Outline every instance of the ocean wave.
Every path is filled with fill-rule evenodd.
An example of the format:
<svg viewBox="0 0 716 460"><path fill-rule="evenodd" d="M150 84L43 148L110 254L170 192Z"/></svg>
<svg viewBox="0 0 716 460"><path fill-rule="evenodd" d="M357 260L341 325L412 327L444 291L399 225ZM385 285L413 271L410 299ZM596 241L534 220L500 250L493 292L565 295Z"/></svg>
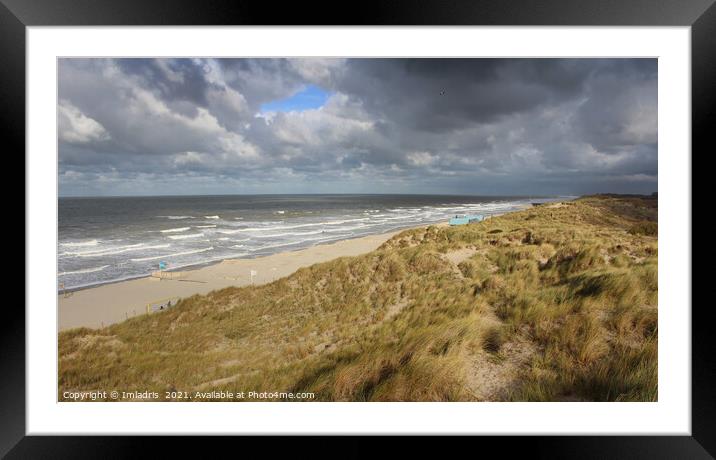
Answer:
<svg viewBox="0 0 716 460"><path fill-rule="evenodd" d="M271 245L266 245L253 248L251 248L252 253L253 252L257 252L266 249L274 248L279 247L290 246L298 244L299 244L303 241L297 241L295 242L279 243Z"/></svg>
<svg viewBox="0 0 716 460"><path fill-rule="evenodd" d="M370 224L360 224L353 226L349 226L333 227L325 230L326 233L339 233L347 231L351 231L356 230L370 226Z"/></svg>
<svg viewBox="0 0 716 460"><path fill-rule="evenodd" d="M226 229L218 229L217 232L223 234L227 234L229 235L238 233L245 230L246 229L230 229L232 230Z"/></svg>
<svg viewBox="0 0 716 460"><path fill-rule="evenodd" d="M299 228L327 226L338 225L346 223L364 221L368 221L372 219L368 217L363 218L345 219L328 221L297 224L291 225L272 225L268 224L260 227L249 227L233 229L221 229L217 231L224 234L235 234L241 232L259 232L283 230Z"/></svg>
<svg viewBox="0 0 716 460"><path fill-rule="evenodd" d="M267 226L262 227L250 227L227 230L229 229L222 229L218 230L219 233L228 234L235 234L241 232L255 232L280 229L282 228Z"/></svg>
<svg viewBox="0 0 716 460"><path fill-rule="evenodd" d="M414 217L415 216L409 215L398 215L400 216L386 217L381 218L384 220L398 220L403 219L403 220Z"/></svg>
<svg viewBox="0 0 716 460"><path fill-rule="evenodd" d="M195 217L191 216L183 216L185 215L177 216L170 215L168 216L157 216L159 217L166 218L172 220L177 220L192 219Z"/></svg>
<svg viewBox="0 0 716 460"><path fill-rule="evenodd" d="M452 210L458 208L455 206L444 206L440 207L434 207L428 208L438 212L442 212Z"/></svg>
<svg viewBox="0 0 716 460"><path fill-rule="evenodd" d="M200 225L194 227L196 228L215 228L218 226L214 224L212 225Z"/></svg>
<svg viewBox="0 0 716 460"><path fill-rule="evenodd" d="M296 236L316 234L324 232L324 230L316 230L318 231L304 232L289 232L270 234L262 234L254 236L257 238L270 238L286 236Z"/></svg>
<svg viewBox="0 0 716 460"><path fill-rule="evenodd" d="M90 273L97 272L103 270L108 267L110 266L108 265L102 265L104 266L77 270L73 271L69 271L63 272L58 273L58 276L62 276L78 274Z"/></svg>
<svg viewBox="0 0 716 460"><path fill-rule="evenodd" d="M216 215L213 215L209 216L204 216L205 219L209 219L216 220L220 219L220 216Z"/></svg>
<svg viewBox="0 0 716 460"><path fill-rule="evenodd" d="M61 246L68 247L82 247L95 246L99 243L96 239L94 240L75 242L67 242L61 243L60 242Z"/></svg>
<svg viewBox="0 0 716 460"><path fill-rule="evenodd" d="M341 236L350 236L350 234L346 235L334 235L327 237L311 238L303 240L303 242L335 242L339 241Z"/></svg>
<svg viewBox="0 0 716 460"><path fill-rule="evenodd" d="M174 228L162 230L159 232L164 233L174 233L183 232L188 230L192 227L182 227L180 228Z"/></svg>
<svg viewBox="0 0 716 460"><path fill-rule="evenodd" d="M162 259L194 254L209 251L214 249L213 245L212 247L205 248L194 250L175 253L157 256L146 257L142 258L137 258L129 259L133 262L140 262L152 260Z"/></svg>
<svg viewBox="0 0 716 460"><path fill-rule="evenodd" d="M242 229L247 231L252 230L250 231L269 230L279 230L308 227L324 225L326 223L320 222L314 222L312 223L308 223L292 225L280 226L274 226L258 227Z"/></svg>
<svg viewBox="0 0 716 460"><path fill-rule="evenodd" d="M283 242L251 248L251 252L258 252L267 249L282 247L301 245L301 244L324 241L336 241L340 239L340 235L333 235L329 236L326 236L314 238L307 238L295 241L287 242Z"/></svg>
<svg viewBox="0 0 716 460"><path fill-rule="evenodd" d="M348 219L333 221L326 222L325 225L337 225L345 223L354 222L365 221L371 219L368 217L363 217L365 218L360 218Z"/></svg>
<svg viewBox="0 0 716 460"><path fill-rule="evenodd" d="M167 237L174 240L193 238L201 237L205 235L202 233L196 233L198 234L180 235L172 235Z"/></svg>
<svg viewBox="0 0 716 460"><path fill-rule="evenodd" d="M233 229L221 228L217 230L216 229L217 233L221 233L225 235L234 235L238 233L249 231L261 231L266 230L265 228L257 229L239 228Z"/></svg>
<svg viewBox="0 0 716 460"><path fill-rule="evenodd" d="M169 244L148 246L144 243L136 244L111 248L107 248L95 251L75 252L66 252L59 255L68 255L80 257L95 257L119 254L129 252L140 250L160 248L165 248L170 246Z"/></svg>

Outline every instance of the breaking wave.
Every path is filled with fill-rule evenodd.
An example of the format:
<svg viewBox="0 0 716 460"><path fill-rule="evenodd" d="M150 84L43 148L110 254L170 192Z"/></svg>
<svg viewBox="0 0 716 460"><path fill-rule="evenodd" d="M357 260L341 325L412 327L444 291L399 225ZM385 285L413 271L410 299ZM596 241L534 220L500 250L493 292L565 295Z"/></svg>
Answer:
<svg viewBox="0 0 716 460"><path fill-rule="evenodd" d="M162 233L172 233L183 232L188 230L192 227L182 227L180 228L172 228L159 231Z"/></svg>
<svg viewBox="0 0 716 460"><path fill-rule="evenodd" d="M205 234L201 233L196 233L198 234L180 235L173 235L167 237L174 240L186 239L202 237Z"/></svg>
<svg viewBox="0 0 716 460"><path fill-rule="evenodd" d="M82 247L95 246L99 243L98 242L95 238L95 240L84 241L80 242L69 242L61 243L61 246L66 247Z"/></svg>
<svg viewBox="0 0 716 460"><path fill-rule="evenodd" d="M103 270L108 267L110 266L108 265L102 265L104 266L90 268L71 271L60 272L59 271L58 276L62 276L80 274L90 273L97 272Z"/></svg>

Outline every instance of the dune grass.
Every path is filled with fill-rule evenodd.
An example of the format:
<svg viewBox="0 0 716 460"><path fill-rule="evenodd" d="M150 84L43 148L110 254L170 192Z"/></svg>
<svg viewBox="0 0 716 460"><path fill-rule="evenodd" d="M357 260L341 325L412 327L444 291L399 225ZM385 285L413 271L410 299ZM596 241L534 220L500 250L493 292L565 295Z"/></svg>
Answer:
<svg viewBox="0 0 716 460"><path fill-rule="evenodd" d="M356 257L346 257L309 267L267 285L226 289L186 299L171 310L135 318L99 330L75 329L59 334L59 399L65 391L157 391L163 401L165 391L185 391L189 400L197 399L195 391L253 391L312 392L316 401L653 401L657 399L657 199L623 196L593 196L559 204L545 205L459 227L427 227L402 232L371 253Z"/></svg>

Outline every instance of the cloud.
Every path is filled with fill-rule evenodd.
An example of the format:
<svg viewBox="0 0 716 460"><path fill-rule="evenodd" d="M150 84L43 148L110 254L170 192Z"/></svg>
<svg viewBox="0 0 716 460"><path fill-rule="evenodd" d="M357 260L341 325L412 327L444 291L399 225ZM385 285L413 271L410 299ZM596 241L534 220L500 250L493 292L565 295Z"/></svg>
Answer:
<svg viewBox="0 0 716 460"><path fill-rule="evenodd" d="M164 193L242 193L335 192L527 194L579 193L603 191L650 192L657 188L657 68L655 59L344 59L295 58L289 59L60 59L58 119L61 194L153 193L158 183ZM261 107L315 87L331 95L322 106L283 112L261 113Z"/></svg>
<svg viewBox="0 0 716 460"><path fill-rule="evenodd" d="M69 143L86 143L94 141L103 141L108 139L109 135L103 126L95 120L85 115L78 109L66 101L61 101L58 107L58 131L60 140Z"/></svg>

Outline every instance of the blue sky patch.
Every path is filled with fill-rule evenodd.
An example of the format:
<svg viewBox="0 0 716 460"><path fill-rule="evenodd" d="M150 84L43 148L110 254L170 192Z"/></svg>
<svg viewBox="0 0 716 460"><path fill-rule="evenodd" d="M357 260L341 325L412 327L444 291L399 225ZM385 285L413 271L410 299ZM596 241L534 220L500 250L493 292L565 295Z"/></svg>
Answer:
<svg viewBox="0 0 716 460"><path fill-rule="evenodd" d="M331 94L314 85L309 85L297 93L287 98L266 103L261 105L261 112L279 112L302 111L319 108L323 106Z"/></svg>

